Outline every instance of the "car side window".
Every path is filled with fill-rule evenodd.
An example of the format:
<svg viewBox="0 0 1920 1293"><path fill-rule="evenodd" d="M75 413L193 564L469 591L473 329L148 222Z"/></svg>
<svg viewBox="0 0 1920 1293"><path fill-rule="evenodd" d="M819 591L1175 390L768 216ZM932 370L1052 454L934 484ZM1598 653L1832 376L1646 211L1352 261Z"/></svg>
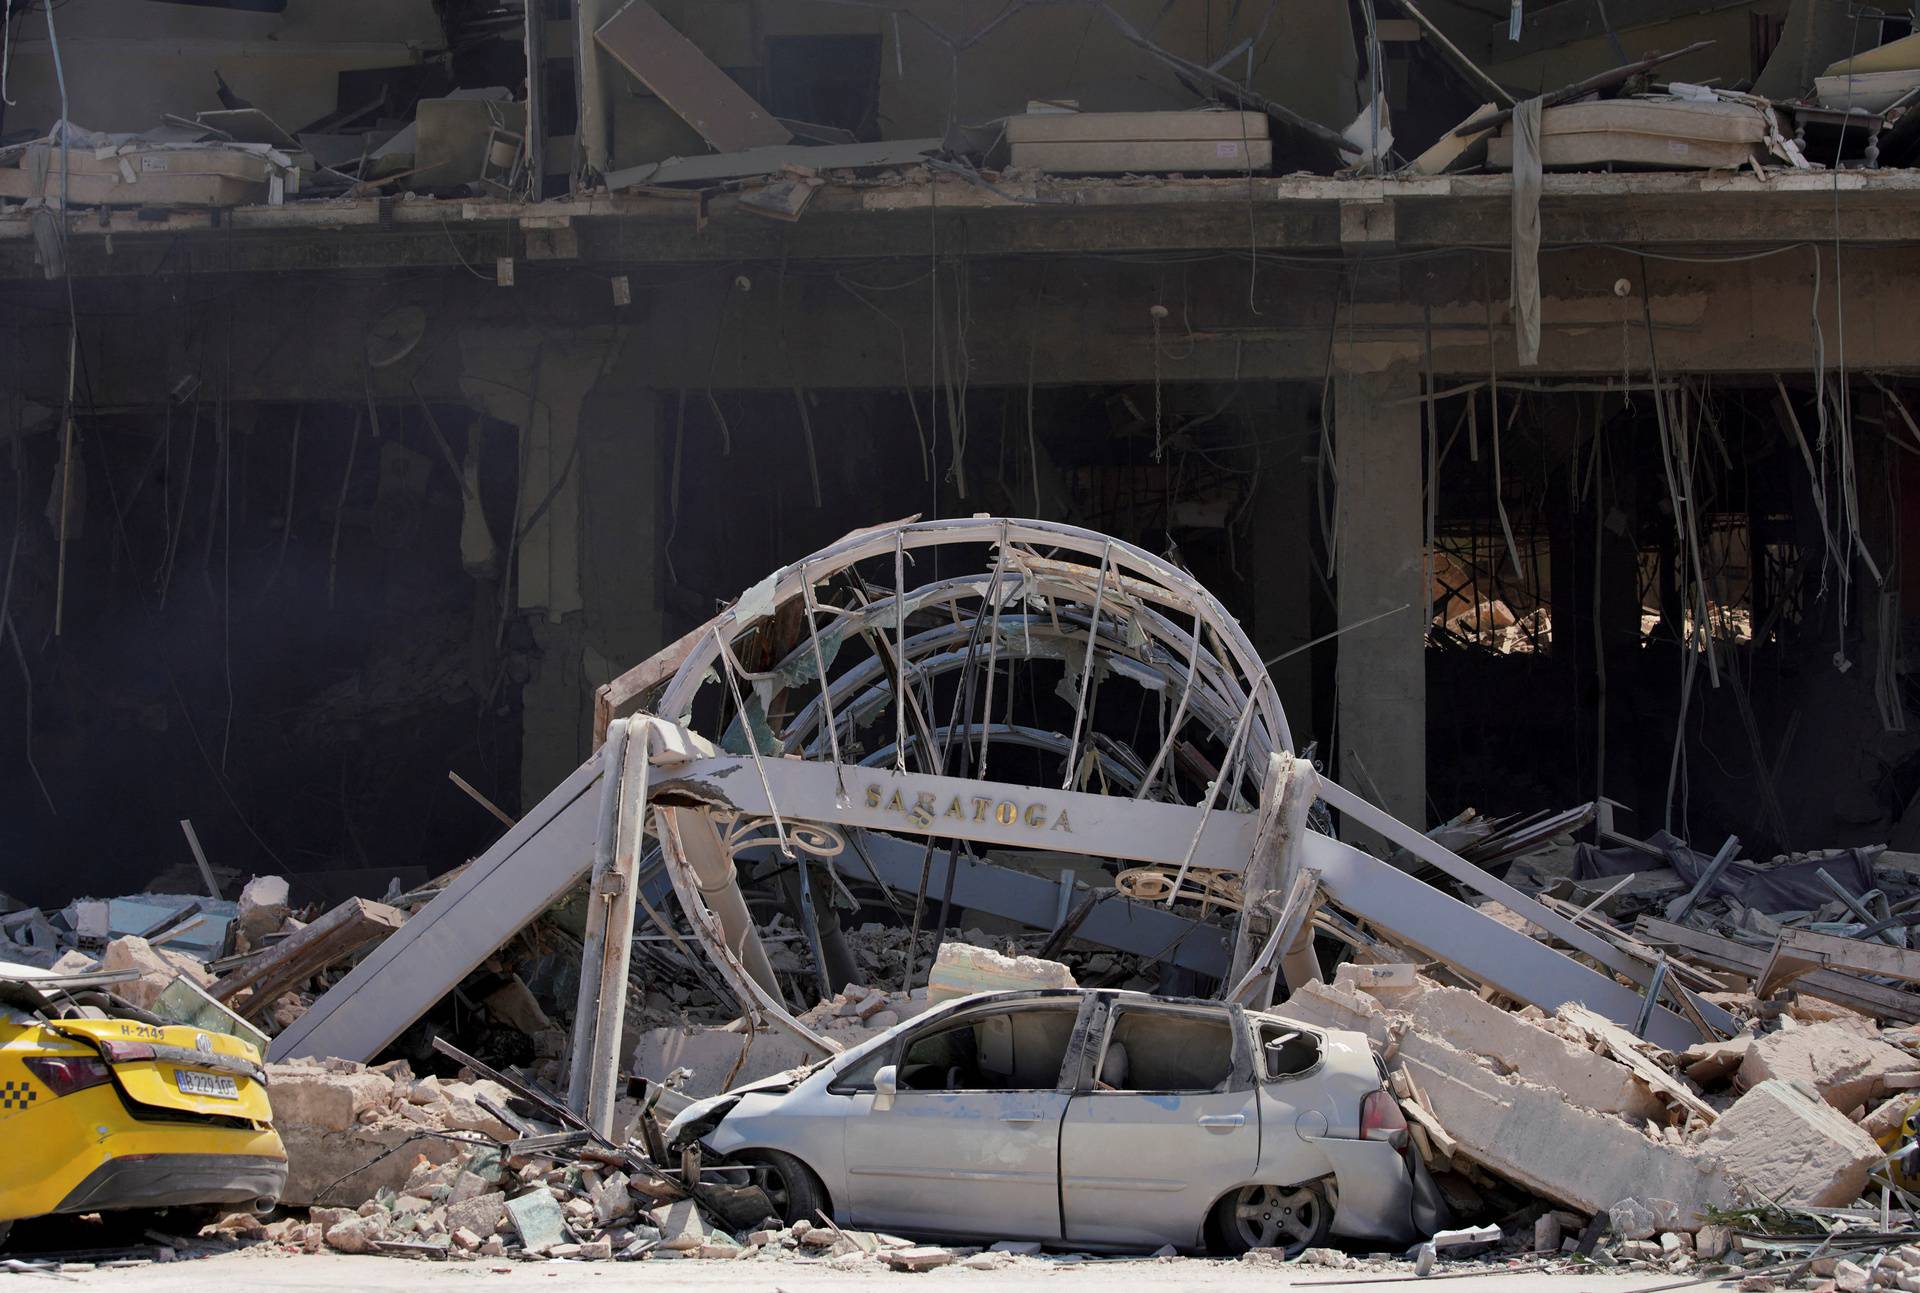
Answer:
<svg viewBox="0 0 1920 1293"><path fill-rule="evenodd" d="M1224 1011L1189 1012L1122 1008L1116 1011L1096 1073L1094 1091L1173 1093L1210 1093L1231 1090L1235 1067L1232 1024Z"/></svg>
<svg viewBox="0 0 1920 1293"><path fill-rule="evenodd" d="M1263 1071L1269 1080L1277 1080L1298 1076L1312 1070L1321 1060L1321 1044L1317 1036L1302 1029L1276 1024L1261 1024L1256 1033Z"/></svg>
<svg viewBox="0 0 1920 1293"><path fill-rule="evenodd" d="M874 1080L878 1070L890 1062L893 1046L881 1046L872 1053L836 1076L828 1087L828 1091L837 1094L874 1090Z"/></svg>
<svg viewBox="0 0 1920 1293"><path fill-rule="evenodd" d="M902 1091L1055 1090L1078 1011L1076 1007L1041 1007L970 1015L909 1040L898 1064L898 1085Z"/></svg>

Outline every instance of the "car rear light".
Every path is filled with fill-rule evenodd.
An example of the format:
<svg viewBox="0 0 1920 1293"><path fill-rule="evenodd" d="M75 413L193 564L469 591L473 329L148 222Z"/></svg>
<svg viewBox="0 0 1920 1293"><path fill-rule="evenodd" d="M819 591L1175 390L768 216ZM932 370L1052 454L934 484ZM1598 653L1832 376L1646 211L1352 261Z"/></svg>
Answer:
<svg viewBox="0 0 1920 1293"><path fill-rule="evenodd" d="M1382 1089L1370 1093L1363 1101L1360 1124L1361 1139L1385 1141L1403 1152L1408 1148L1410 1140L1407 1121L1397 1101L1389 1091Z"/></svg>
<svg viewBox="0 0 1920 1293"><path fill-rule="evenodd" d="M154 1047L148 1043L102 1040L97 1043L102 1054L109 1063L121 1063L152 1060L155 1056Z"/></svg>
<svg viewBox="0 0 1920 1293"><path fill-rule="evenodd" d="M109 1082L112 1076L106 1063L95 1057L31 1057L24 1060L26 1067L51 1089L57 1098Z"/></svg>

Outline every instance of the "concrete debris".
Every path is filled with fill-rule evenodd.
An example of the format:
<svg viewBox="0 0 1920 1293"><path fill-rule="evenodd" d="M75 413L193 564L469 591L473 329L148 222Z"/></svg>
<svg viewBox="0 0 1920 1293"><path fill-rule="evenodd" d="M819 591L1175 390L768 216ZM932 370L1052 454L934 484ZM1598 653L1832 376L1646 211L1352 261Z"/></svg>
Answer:
<svg viewBox="0 0 1920 1293"><path fill-rule="evenodd" d="M151 1007L178 975L183 975L204 986L214 981L201 963L192 957L165 947L154 948L143 937L128 936L115 939L106 945L100 967L107 971L134 970L141 976L137 979L116 985L116 992L132 1004L143 1009Z"/></svg>
<svg viewBox="0 0 1920 1293"><path fill-rule="evenodd" d="M1058 962L1023 956L1010 957L986 948L950 942L941 944L929 976L927 998L932 1003L979 992L1042 988L1072 988L1078 986L1069 967Z"/></svg>
<svg viewBox="0 0 1920 1293"><path fill-rule="evenodd" d="M407 1182L415 1157L397 1151L411 1144L433 1162L449 1162L461 1148L440 1134L465 1133L476 1140L511 1141L515 1132L482 1106L483 1099L502 1107L510 1097L505 1089L488 1082L415 1082L404 1061L374 1069L344 1061L305 1061L267 1065L276 1126L288 1151L289 1175L282 1202L303 1206L348 1197L364 1199L381 1189L397 1189ZM439 1183L450 1193L457 1175ZM414 1102L422 1092L432 1097L427 1103Z"/></svg>

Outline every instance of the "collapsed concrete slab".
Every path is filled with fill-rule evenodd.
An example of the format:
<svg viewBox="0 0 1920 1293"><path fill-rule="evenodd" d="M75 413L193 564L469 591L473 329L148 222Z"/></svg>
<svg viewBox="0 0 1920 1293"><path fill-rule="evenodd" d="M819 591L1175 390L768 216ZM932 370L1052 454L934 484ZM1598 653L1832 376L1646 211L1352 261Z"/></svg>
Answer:
<svg viewBox="0 0 1920 1293"><path fill-rule="evenodd" d="M1728 1175L1764 1185L1767 1194L1778 1203L1807 1206L1842 1206L1858 1198L1884 1155L1871 1136L1822 1099L1813 1086L1798 1080L1769 1079L1753 1087L1725 1112L1698 1145L1717 1157Z"/></svg>
<svg viewBox="0 0 1920 1293"><path fill-rule="evenodd" d="M1444 1039L1458 1049L1492 1062L1501 1073L1518 1074L1533 1084L1558 1090L1570 1103L1595 1112L1624 1114L1637 1120L1662 1116L1664 1107L1630 1069L1462 989L1447 987L1419 975L1407 984L1403 978L1362 972L1380 967L1341 967L1335 984L1379 983L1362 989L1384 1007L1406 1013L1420 1032Z"/></svg>
<svg viewBox="0 0 1920 1293"><path fill-rule="evenodd" d="M1302 1022L1363 1032L1384 1047L1397 1030L1400 1040L1390 1065L1410 1073L1434 1115L1456 1144L1456 1152L1486 1169L1551 1200L1590 1214L1604 1212L1624 1199L1655 1197L1676 1201L1680 1228L1697 1228L1711 1208L1734 1205L1739 1195L1734 1182L1717 1171L1717 1160L1693 1148L1651 1139L1619 1117L1578 1107L1567 1092L1498 1071L1492 1061L1462 1050L1421 1027L1410 1014L1389 1010L1369 996L1330 985L1307 984L1275 1012ZM1502 1029L1529 1028L1553 1036L1518 1017L1503 1013ZM1469 1045L1492 1046L1485 1039L1461 1035Z"/></svg>

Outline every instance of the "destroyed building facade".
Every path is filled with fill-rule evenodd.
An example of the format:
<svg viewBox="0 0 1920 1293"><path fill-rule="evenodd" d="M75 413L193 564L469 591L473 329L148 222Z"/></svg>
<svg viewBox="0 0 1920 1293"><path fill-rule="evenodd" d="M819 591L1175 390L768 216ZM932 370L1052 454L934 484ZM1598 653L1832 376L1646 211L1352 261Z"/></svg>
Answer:
<svg viewBox="0 0 1920 1293"><path fill-rule="evenodd" d="M927 0L567 0L522 4L15 0L0 128L0 427L0 920L14 957L175 965L197 916L213 997L290 1058L433 1057L422 1019L455 1016L605 1122L622 1073L730 1082L837 1051L835 1036L911 1010L934 951L953 930L1171 993L1285 995L1318 933L1368 968L1446 965L1444 980L1314 985L1311 1022L1406 1041L1399 1070L1432 1095L1427 1149L1587 1215L1613 1207L1491 1135L1481 1055L1430 1019L1468 985L1529 1016L1528 1062L1591 1079L1588 1132L1678 1179L1713 1154L1721 1093L1829 1168L1801 1202L1857 1197L1868 1108L1900 1091L1885 1053L1860 1091L1718 1052L1670 1091L1609 1027L1677 1056L1789 989L1893 1025L1912 1024L1898 883L1920 867L1920 764L1905 666L1916 418L1920 44L1907 19L1822 0L1519 5L1500 13L1446 0L934 3ZM859 780L958 742L1023 750L1022 796ZM792 794L865 832L781 878ZM954 703L954 678L1001 678L1007 721L887 709L905 672L930 712ZM1153 755L1185 667L1206 671L1172 788ZM1226 828L1238 868L1282 835L1305 852L1249 889L1198 844ZM612 787L634 766L665 829L609 817ZM988 647L1045 669L977 675L970 637L1006 612ZM825 613L864 618L865 656L819 641ZM700 1030L746 1001L756 1055ZM837 750L836 704L895 732ZM201 911L77 897L210 892ZM222 905L253 875L289 878L277 901ZM358 1110L392 1131L419 1102L386 1093ZM1336 914L1285 926L1294 880ZM1201 815L1155 835L1129 800ZM1145 693L1131 729L1095 691ZM1551 868L1509 864L1578 828ZM1000 600L1011 560L1033 605ZM985 853L1030 832L1017 864Z"/></svg>

